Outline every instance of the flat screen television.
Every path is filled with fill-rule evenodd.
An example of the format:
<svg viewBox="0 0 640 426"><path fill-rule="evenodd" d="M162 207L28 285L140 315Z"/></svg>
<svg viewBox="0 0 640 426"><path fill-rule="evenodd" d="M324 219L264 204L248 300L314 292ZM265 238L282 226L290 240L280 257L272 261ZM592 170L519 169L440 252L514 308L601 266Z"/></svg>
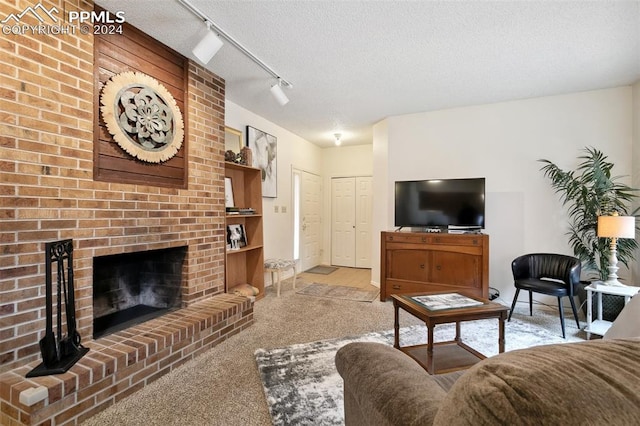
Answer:
<svg viewBox="0 0 640 426"><path fill-rule="evenodd" d="M463 179L447 179L411 181L395 181L395 227L413 227L440 228L451 227L477 229L485 229L485 178L467 178Z"/></svg>

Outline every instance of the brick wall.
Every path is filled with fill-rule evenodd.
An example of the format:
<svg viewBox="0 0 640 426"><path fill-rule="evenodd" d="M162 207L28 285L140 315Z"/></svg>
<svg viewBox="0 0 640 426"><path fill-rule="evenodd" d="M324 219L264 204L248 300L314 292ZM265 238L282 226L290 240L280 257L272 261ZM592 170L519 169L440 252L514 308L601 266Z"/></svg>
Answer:
<svg viewBox="0 0 640 426"><path fill-rule="evenodd" d="M44 331L44 242L70 238L74 241L74 264L78 326L84 342L92 337L92 258L96 256L188 245L183 277L182 301L186 306L224 291L224 210L223 206L224 146L224 81L195 64L190 63L189 78L188 111L182 111L189 130L188 152L189 172L188 189L171 189L144 185L98 182L93 180L93 137L94 115L93 36L78 33L65 35L23 34L0 34L0 373L40 358L38 343ZM91 10L94 4L78 0L40 2L46 7L56 6L60 11L78 9ZM1 20L11 12L18 13L36 2L0 0ZM22 22L36 24L35 17L24 15Z"/></svg>

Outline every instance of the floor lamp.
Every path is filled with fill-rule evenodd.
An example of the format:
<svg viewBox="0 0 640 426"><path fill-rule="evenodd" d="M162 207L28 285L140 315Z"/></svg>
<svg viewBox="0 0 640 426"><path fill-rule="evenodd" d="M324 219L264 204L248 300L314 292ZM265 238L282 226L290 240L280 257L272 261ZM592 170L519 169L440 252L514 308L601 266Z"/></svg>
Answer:
<svg viewBox="0 0 640 426"><path fill-rule="evenodd" d="M620 216L615 212L610 216L599 216L597 226L597 236L603 238L611 238L610 245L609 264L608 268L609 274L607 279L603 284L613 286L626 286L618 280L617 272L618 270L617 247L617 238L635 238L635 217L631 216Z"/></svg>

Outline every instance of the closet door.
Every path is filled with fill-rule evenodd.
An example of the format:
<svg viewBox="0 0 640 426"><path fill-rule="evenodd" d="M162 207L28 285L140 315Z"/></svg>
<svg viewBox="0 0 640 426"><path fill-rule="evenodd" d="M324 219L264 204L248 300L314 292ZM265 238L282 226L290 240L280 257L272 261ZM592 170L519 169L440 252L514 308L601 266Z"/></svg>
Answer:
<svg viewBox="0 0 640 426"><path fill-rule="evenodd" d="M371 268L372 238L372 188L372 177L356 177L356 206L355 213L356 217L355 222L356 227L355 246L355 266L359 268Z"/></svg>
<svg viewBox="0 0 640 426"><path fill-rule="evenodd" d="M332 178L332 218L331 265L364 268L371 268L371 227L372 205L372 177L350 177L346 178Z"/></svg>

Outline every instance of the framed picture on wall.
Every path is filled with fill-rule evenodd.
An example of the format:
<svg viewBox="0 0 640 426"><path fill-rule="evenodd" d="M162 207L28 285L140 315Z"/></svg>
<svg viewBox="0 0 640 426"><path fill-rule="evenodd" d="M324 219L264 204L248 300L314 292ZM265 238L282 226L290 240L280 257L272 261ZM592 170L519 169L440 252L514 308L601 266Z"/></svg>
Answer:
<svg viewBox="0 0 640 426"><path fill-rule="evenodd" d="M247 245L247 240L244 225L240 224L231 224L227 226L227 248L230 250L237 250Z"/></svg>
<svg viewBox="0 0 640 426"><path fill-rule="evenodd" d="M246 145L252 150L252 166L260 169L262 178L262 196L274 198L277 196L277 138L265 132L247 125L246 138Z"/></svg>

